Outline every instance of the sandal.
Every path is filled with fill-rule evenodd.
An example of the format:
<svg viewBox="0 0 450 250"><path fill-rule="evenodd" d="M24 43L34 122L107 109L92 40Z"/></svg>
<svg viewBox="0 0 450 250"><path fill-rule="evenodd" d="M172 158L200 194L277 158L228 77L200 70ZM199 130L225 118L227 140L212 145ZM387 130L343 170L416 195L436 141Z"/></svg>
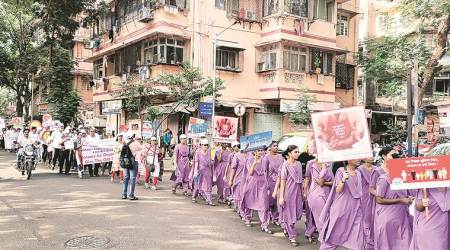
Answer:
<svg viewBox="0 0 450 250"><path fill-rule="evenodd" d="M208 202L207 205L211 206L215 206L217 205L211 202Z"/></svg>
<svg viewBox="0 0 450 250"><path fill-rule="evenodd" d="M283 233L286 238L290 237L289 236L288 232L285 230L284 229Z"/></svg>
<svg viewBox="0 0 450 250"><path fill-rule="evenodd" d="M310 237L306 236L306 237L310 244L316 245L317 243L316 239L312 236Z"/></svg>
<svg viewBox="0 0 450 250"><path fill-rule="evenodd" d="M191 201L193 202L191 203L196 203L197 202L195 198L194 197Z"/></svg>
<svg viewBox="0 0 450 250"><path fill-rule="evenodd" d="M250 221L246 221L245 224L247 227L252 227L252 225Z"/></svg>
<svg viewBox="0 0 450 250"><path fill-rule="evenodd" d="M273 234L273 233L270 229L266 228L265 229L261 229L261 231L266 233L269 234Z"/></svg>
<svg viewBox="0 0 450 250"><path fill-rule="evenodd" d="M122 198L120 199L127 199L127 196L126 195L122 195Z"/></svg>
<svg viewBox="0 0 450 250"><path fill-rule="evenodd" d="M172 189L172 194L175 194L176 192L176 188L174 186Z"/></svg>
<svg viewBox="0 0 450 250"><path fill-rule="evenodd" d="M138 200L138 198L134 196L129 199L133 201L135 200Z"/></svg>
<svg viewBox="0 0 450 250"><path fill-rule="evenodd" d="M299 245L296 241L297 240L290 240L290 242L291 246L296 247Z"/></svg>

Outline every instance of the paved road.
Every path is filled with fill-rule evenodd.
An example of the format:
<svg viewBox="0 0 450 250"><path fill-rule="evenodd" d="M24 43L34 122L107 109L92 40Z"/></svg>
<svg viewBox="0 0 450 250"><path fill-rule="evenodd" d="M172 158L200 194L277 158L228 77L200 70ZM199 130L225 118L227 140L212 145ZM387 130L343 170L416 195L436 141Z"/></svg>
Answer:
<svg viewBox="0 0 450 250"><path fill-rule="evenodd" d="M259 227L255 220L254 227L248 229L232 210L224 206L212 207L201 204L192 204L189 199L180 195L171 195L169 181L162 182L161 190L155 191L144 190L141 186L137 187L137 196L141 199L135 202L120 199L120 184L110 184L108 177L89 178L80 180L74 175L69 176L59 175L43 167L38 169L31 180L27 181L12 166L14 162L14 155L0 151L0 224L0 249L67 249L79 243L88 244L97 244L97 249L271 249L292 249L278 228L274 227L275 235L268 235L259 231ZM318 247L305 242L303 235L305 223L299 223L299 240L302 244L296 249L317 249Z"/></svg>

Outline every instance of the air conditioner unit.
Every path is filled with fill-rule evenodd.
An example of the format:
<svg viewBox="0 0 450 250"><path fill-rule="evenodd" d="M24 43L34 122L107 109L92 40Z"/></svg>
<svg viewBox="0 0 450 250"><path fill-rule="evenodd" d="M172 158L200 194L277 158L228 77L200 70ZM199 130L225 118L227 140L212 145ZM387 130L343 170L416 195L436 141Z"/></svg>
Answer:
<svg viewBox="0 0 450 250"><path fill-rule="evenodd" d="M251 21L255 21L256 20L256 16L255 12L248 10L246 12L246 19Z"/></svg>
<svg viewBox="0 0 450 250"><path fill-rule="evenodd" d="M151 21L154 17L154 14L151 8L145 7L141 9L140 8L138 15L138 21L141 22L147 22Z"/></svg>
<svg viewBox="0 0 450 250"><path fill-rule="evenodd" d="M259 62L258 65L258 71L263 72L261 71L266 71L267 69L267 64L264 62Z"/></svg>

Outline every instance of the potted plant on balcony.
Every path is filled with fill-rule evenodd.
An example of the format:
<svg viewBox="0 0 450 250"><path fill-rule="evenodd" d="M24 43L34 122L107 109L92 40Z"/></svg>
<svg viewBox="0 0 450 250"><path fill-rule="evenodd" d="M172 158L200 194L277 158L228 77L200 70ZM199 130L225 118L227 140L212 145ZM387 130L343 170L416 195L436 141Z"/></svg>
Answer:
<svg viewBox="0 0 450 250"><path fill-rule="evenodd" d="M317 56L314 60L315 73L319 75L321 72L321 64L320 66L321 62L320 60Z"/></svg>

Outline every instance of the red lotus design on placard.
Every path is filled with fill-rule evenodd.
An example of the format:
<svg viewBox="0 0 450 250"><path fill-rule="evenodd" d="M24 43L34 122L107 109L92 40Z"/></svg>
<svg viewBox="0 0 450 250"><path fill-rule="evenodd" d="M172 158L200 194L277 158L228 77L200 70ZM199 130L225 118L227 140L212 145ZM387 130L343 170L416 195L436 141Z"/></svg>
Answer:
<svg viewBox="0 0 450 250"><path fill-rule="evenodd" d="M236 132L236 128L235 126L231 120L227 118L218 118L220 119L216 119L216 124L215 129L217 133L220 137L227 138L234 134Z"/></svg>

